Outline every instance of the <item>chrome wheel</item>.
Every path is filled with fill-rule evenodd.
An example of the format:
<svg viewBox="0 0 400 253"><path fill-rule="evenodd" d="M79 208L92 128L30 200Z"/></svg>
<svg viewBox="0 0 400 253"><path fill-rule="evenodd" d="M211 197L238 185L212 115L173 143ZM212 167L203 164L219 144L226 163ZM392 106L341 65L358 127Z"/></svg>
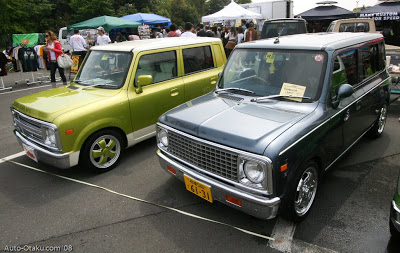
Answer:
<svg viewBox="0 0 400 253"><path fill-rule="evenodd" d="M379 118L378 119L378 134L381 134L383 131L386 124L387 114L387 106L388 105L384 104L381 109Z"/></svg>
<svg viewBox="0 0 400 253"><path fill-rule="evenodd" d="M116 163L121 153L121 145L119 139L112 135L102 135L94 141L90 148L89 154L91 163L97 168L104 169L108 168Z"/></svg>
<svg viewBox="0 0 400 253"><path fill-rule="evenodd" d="M295 199L294 201L295 211L298 216L302 216L306 214L310 208L314 200L317 191L318 181L318 173L316 167L308 167L303 173L299 181L297 186Z"/></svg>

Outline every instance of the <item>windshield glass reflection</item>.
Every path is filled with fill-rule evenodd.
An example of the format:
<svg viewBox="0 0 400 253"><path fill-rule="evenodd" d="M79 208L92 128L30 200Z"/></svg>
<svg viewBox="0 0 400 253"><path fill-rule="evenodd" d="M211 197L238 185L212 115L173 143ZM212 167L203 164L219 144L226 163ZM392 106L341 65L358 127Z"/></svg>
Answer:
<svg viewBox="0 0 400 253"><path fill-rule="evenodd" d="M260 96L283 95L302 96L317 100L320 95L327 57L325 53L318 51L277 50L259 49L236 49L232 54L225 69L221 80L219 84L219 88L239 88L255 92L253 94L249 93L245 94L251 96Z"/></svg>
<svg viewBox="0 0 400 253"><path fill-rule="evenodd" d="M76 77L74 81L80 85L89 86L94 86L99 88L116 89L122 87L125 81L131 60L132 57L130 52L120 52L98 51L91 51L86 60L81 70Z"/></svg>

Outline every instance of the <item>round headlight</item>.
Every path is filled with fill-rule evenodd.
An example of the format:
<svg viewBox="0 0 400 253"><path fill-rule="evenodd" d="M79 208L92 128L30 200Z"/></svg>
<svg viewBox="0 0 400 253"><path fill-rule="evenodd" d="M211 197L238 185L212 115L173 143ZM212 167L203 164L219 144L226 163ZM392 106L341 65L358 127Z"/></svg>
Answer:
<svg viewBox="0 0 400 253"><path fill-rule="evenodd" d="M160 129L160 131L158 133L158 138L160 142L164 147L168 147L168 134L166 130L162 129Z"/></svg>
<svg viewBox="0 0 400 253"><path fill-rule="evenodd" d="M263 181L265 177L263 168L257 163L252 161L247 161L244 165L244 171L247 178L252 182L257 184L262 182Z"/></svg>

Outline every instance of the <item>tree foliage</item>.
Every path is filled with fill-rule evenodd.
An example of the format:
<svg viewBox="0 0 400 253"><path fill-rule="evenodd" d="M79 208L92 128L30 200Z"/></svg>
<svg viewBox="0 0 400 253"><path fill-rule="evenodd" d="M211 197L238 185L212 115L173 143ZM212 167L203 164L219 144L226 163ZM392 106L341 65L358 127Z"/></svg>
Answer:
<svg viewBox="0 0 400 253"><path fill-rule="evenodd" d="M146 1L140 0L12 0L0 0L0 35L4 35L18 33L28 33L43 32L47 30L57 31L59 28L103 15L115 16L119 17L140 12L145 13L152 13L171 18L172 22L183 26L187 21L197 25L201 21L201 17L221 10L225 5L229 4L231 0L150 0ZM251 2L251 0L234 0L238 3L246 3Z"/></svg>

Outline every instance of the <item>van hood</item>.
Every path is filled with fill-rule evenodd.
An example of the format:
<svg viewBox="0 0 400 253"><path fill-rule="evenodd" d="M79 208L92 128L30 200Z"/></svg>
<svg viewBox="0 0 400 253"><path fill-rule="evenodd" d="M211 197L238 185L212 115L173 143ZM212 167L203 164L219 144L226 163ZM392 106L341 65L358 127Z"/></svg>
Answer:
<svg viewBox="0 0 400 253"><path fill-rule="evenodd" d="M83 90L78 86L73 86L73 85L47 90L20 98L14 101L13 108L26 115L48 122L52 122L60 115L64 113L87 105L93 103L98 102L118 94L121 90L100 89L92 88Z"/></svg>
<svg viewBox="0 0 400 253"><path fill-rule="evenodd" d="M254 153L263 154L268 145L277 137L310 113L316 108L317 104L295 104L295 105L307 108L301 111L292 109L282 108L284 104L278 100L271 103L238 102L210 95L205 96L187 103L161 116L159 122L197 137L221 144Z"/></svg>

